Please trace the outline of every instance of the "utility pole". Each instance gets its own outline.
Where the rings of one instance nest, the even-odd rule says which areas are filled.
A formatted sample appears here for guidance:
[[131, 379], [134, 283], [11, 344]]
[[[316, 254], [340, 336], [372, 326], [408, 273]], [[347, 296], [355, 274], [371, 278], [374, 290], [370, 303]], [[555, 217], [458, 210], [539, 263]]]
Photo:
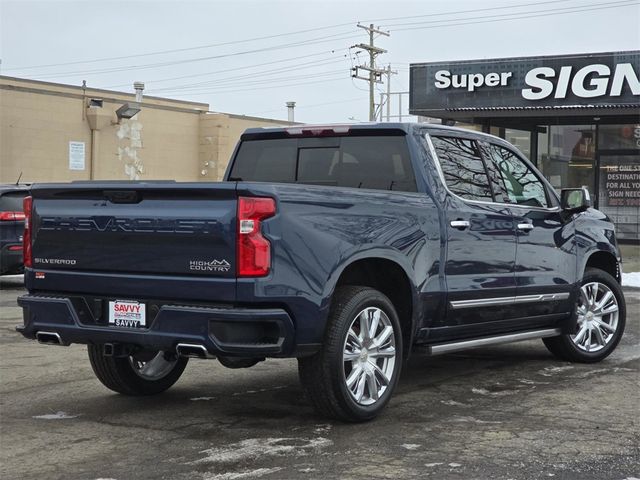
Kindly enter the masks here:
[[[388, 51], [374, 45], [374, 35], [377, 34], [389, 37], [390, 33], [375, 28], [374, 23], [367, 26], [359, 24], [356, 26], [363, 29], [369, 33], [369, 44], [358, 44], [351, 47], [359, 48], [365, 50], [369, 53], [369, 65], [363, 65], [352, 68], [352, 77], [369, 81], [369, 120], [374, 122], [376, 118], [375, 109], [375, 100], [374, 96], [376, 83], [382, 83], [381, 76], [387, 71], [384, 69], [377, 69], [375, 65], [375, 57]], [[368, 71], [368, 77], [359, 76], [359, 69]]]
[[[386, 121], [389, 122], [390, 120], [390, 110], [391, 104], [390, 100], [391, 90], [391, 75], [397, 74], [399, 72], [391, 70], [391, 64], [389, 64], [385, 72], [387, 77], [387, 82], [386, 105]], [[380, 107], [380, 117], [382, 120], [382, 104]]]

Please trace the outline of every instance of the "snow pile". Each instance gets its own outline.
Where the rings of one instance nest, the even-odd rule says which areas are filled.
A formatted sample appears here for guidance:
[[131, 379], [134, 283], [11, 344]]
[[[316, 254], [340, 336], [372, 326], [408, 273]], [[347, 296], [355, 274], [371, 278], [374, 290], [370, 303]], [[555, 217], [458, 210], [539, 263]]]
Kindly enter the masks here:
[[626, 287], [635, 287], [640, 288], [640, 272], [636, 272], [624, 273], [623, 271], [622, 278], [622, 285]]

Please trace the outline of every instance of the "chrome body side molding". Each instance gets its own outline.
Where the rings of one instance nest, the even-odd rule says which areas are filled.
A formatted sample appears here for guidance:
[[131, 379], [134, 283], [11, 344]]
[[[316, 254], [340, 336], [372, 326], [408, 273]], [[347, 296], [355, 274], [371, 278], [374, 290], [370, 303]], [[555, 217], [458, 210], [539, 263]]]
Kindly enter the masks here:
[[565, 300], [569, 298], [570, 294], [568, 291], [563, 293], [547, 294], [539, 294], [491, 298], [455, 301], [450, 302], [451, 308], [456, 309], [471, 308], [483, 306], [495, 306], [516, 304], [533, 302], [554, 301]]

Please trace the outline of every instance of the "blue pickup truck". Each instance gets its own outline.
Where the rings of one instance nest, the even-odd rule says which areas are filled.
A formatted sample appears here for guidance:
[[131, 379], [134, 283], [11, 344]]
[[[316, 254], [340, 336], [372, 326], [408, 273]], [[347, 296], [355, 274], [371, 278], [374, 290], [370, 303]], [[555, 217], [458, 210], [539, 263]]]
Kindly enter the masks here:
[[247, 368], [268, 357], [297, 357], [300, 377], [311, 402], [324, 415], [348, 421], [363, 421], [375, 417], [386, 406], [398, 381], [403, 361], [414, 351], [435, 355], [479, 346], [539, 338], [554, 355], [568, 361], [597, 362], [612, 353], [625, 327], [625, 302], [620, 284], [621, 260], [612, 223], [605, 215], [591, 208], [587, 189], [567, 189], [559, 196], [536, 169], [516, 148], [494, 136], [443, 126], [386, 123], [378, 124], [313, 126], [246, 130], [235, 151], [222, 183], [135, 182], [81, 182], [34, 185], [25, 201], [24, 263], [27, 294], [18, 299], [24, 311], [24, 324], [16, 328], [27, 338], [54, 345], [87, 344], [89, 359], [97, 378], [109, 389], [128, 395], [158, 394], [175, 384], [190, 357], [216, 358], [227, 368]]

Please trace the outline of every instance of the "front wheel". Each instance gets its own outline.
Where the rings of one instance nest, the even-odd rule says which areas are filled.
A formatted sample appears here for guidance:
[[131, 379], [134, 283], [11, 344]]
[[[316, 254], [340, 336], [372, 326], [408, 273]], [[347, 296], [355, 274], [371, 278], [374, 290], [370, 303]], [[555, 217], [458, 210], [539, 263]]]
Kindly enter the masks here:
[[107, 388], [122, 394], [134, 396], [158, 394], [168, 389], [179, 379], [187, 364], [189, 358], [179, 357], [170, 352], [143, 350], [127, 357], [120, 357], [104, 356], [102, 346], [89, 344], [88, 353], [91, 365], [96, 376]]
[[300, 378], [309, 398], [319, 413], [326, 416], [352, 422], [370, 420], [379, 414], [388, 402], [397, 383], [400, 372], [402, 359], [402, 336], [398, 317], [392, 302], [379, 291], [365, 287], [348, 286], [339, 288], [335, 293], [322, 349], [315, 356], [299, 359], [299, 370]]
[[584, 276], [576, 304], [577, 328], [576, 333], [543, 339], [546, 346], [556, 356], [564, 360], [586, 363], [594, 363], [602, 360], [612, 353], [621, 339], [625, 326], [626, 312], [625, 301], [622, 290], [618, 282], [610, 274], [598, 269], [587, 269]]

